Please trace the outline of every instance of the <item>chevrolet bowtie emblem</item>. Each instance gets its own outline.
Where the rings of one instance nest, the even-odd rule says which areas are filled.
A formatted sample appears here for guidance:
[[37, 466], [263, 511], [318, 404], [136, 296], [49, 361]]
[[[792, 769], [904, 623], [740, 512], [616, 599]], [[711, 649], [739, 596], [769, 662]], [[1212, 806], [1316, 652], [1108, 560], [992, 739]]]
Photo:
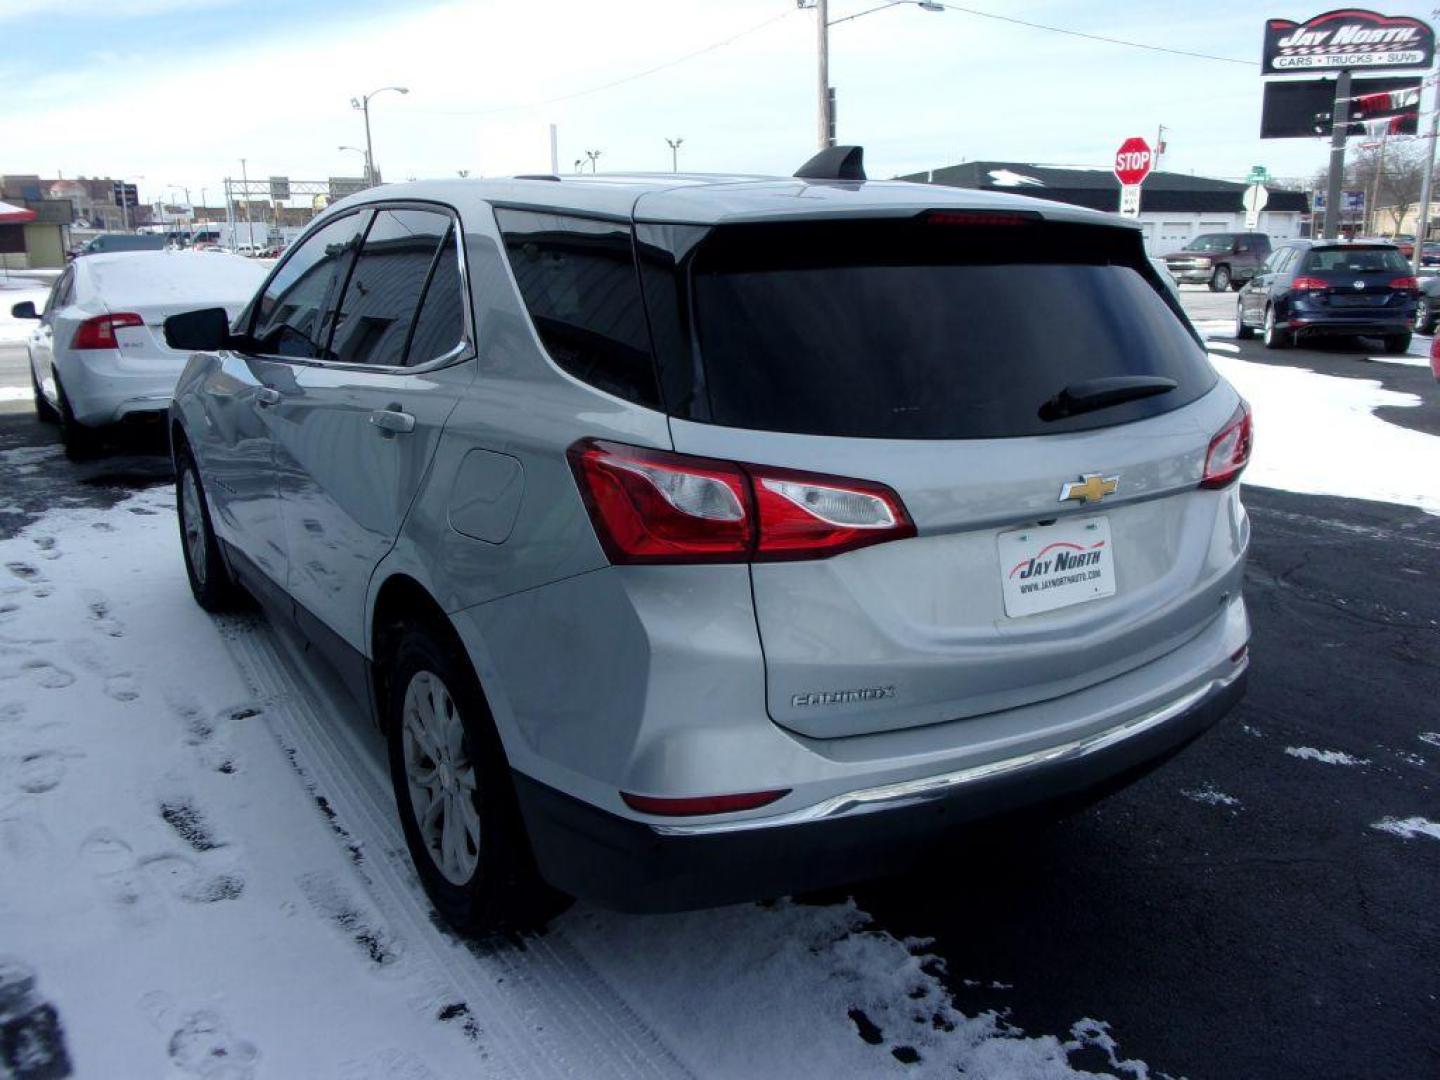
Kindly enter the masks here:
[[1059, 501], [1097, 502], [1116, 491], [1118, 487], [1119, 476], [1103, 477], [1099, 474], [1085, 474], [1077, 481], [1064, 484], [1059, 497]]

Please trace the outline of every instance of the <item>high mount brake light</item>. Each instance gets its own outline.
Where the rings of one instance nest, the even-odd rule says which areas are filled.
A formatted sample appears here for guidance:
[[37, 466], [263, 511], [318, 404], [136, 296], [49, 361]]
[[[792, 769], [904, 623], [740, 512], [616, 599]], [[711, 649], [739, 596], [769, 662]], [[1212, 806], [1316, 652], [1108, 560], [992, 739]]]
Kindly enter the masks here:
[[1253, 443], [1253, 421], [1249, 405], [1243, 401], [1222, 430], [1211, 439], [1206, 455], [1200, 487], [1208, 489], [1223, 488], [1236, 480], [1248, 463]]
[[144, 326], [143, 319], [136, 313], [113, 313], [86, 319], [78, 325], [71, 343], [71, 348], [75, 350], [110, 349], [118, 348], [118, 341], [114, 332], [118, 328]]
[[568, 457], [598, 537], [612, 563], [760, 562], [821, 558], [877, 543], [915, 535], [915, 528], [897, 494], [888, 487], [868, 481], [723, 461], [588, 439], [571, 446]]
[[1295, 277], [1292, 283], [1292, 291], [1318, 291], [1328, 289], [1330, 284], [1321, 278], [1305, 276]]
[[1043, 219], [1038, 213], [1030, 211], [943, 210], [932, 210], [925, 215], [925, 223], [932, 225], [965, 226], [1017, 226], [1042, 224]]

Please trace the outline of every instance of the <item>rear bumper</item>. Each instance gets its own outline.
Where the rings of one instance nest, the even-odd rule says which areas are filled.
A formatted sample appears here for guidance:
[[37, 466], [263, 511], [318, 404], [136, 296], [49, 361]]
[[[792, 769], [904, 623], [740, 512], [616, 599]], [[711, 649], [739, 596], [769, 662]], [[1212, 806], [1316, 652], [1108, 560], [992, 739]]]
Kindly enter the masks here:
[[1302, 337], [1355, 336], [1366, 336], [1379, 337], [1407, 333], [1413, 331], [1413, 309], [1403, 317], [1386, 319], [1360, 318], [1312, 317], [1303, 315], [1294, 317], [1286, 324], [1289, 330]]
[[97, 350], [87, 354], [76, 354], [61, 368], [60, 375], [77, 421], [92, 426], [115, 423], [137, 413], [163, 414], [167, 411], [185, 362], [184, 358], [156, 360], [148, 358], [141, 360], [121, 355], [120, 350]]
[[517, 794], [541, 872], [556, 888], [621, 911], [665, 911], [714, 906], [826, 887], [903, 870], [949, 834], [969, 823], [1046, 805], [1088, 801], [1127, 784], [1167, 760], [1223, 717], [1243, 697], [1248, 661], [1242, 661], [1234, 671], [1121, 724], [1057, 746], [955, 772], [850, 792], [814, 805], [769, 817], [702, 823], [651, 823], [619, 817], [516, 772]]

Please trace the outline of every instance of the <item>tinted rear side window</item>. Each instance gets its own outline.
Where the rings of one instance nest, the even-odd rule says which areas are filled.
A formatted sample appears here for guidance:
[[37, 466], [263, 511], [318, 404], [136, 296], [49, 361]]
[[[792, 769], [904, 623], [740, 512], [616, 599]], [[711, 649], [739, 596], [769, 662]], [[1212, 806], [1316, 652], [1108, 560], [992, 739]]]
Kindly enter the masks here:
[[450, 227], [450, 217], [439, 212], [405, 209], [382, 209], [376, 212], [350, 276], [336, 320], [331, 352], [334, 360], [349, 363], [396, 366], [403, 362], [406, 342], [424, 291]]
[[[1037, 224], [979, 227], [919, 221], [721, 226], [701, 245], [690, 272], [690, 295], [711, 421], [729, 426], [819, 435], [927, 439], [986, 438], [1049, 434], [1126, 423], [1177, 408], [1207, 392], [1217, 380], [1202, 350], [1145, 263], [1138, 236], [1114, 228]], [[1077, 381], [1128, 374], [1174, 378], [1178, 388], [1155, 397], [1050, 422], [1040, 419], [1040, 405]]]
[[1408, 274], [1410, 267], [1408, 262], [1395, 248], [1350, 246], [1333, 248], [1315, 249], [1308, 253], [1301, 267], [1301, 272], [1328, 273], [1342, 273], [1391, 272], [1399, 274]]
[[659, 394], [629, 227], [622, 223], [537, 212], [497, 209], [496, 214], [512, 269], [531, 320], [551, 359], [566, 372], [597, 388], [646, 406], [659, 406]]
[[411, 366], [427, 363], [450, 352], [464, 340], [464, 295], [453, 230], [442, 244], [427, 285], [409, 345], [406, 363]]

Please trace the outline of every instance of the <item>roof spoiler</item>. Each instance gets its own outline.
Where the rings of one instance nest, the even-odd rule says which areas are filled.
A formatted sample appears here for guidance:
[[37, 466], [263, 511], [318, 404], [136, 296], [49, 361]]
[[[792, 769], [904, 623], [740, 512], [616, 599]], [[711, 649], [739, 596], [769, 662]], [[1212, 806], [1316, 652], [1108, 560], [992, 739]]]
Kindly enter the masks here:
[[797, 178], [815, 180], [866, 181], [863, 160], [863, 146], [842, 146], [826, 147], [811, 158], [793, 175]]

